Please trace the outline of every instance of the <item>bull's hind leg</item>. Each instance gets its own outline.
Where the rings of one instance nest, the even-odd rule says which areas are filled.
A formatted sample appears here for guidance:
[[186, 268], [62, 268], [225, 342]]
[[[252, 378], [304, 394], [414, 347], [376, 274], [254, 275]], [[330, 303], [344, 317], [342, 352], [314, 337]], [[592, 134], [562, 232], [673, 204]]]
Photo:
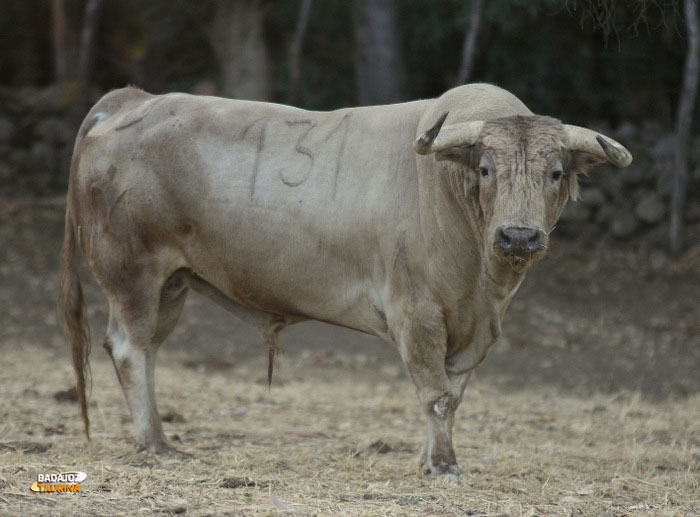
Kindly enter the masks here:
[[112, 359], [136, 429], [136, 449], [162, 454], [175, 452], [166, 442], [156, 404], [154, 382], [155, 361], [157, 349], [174, 327], [181, 312], [187, 292], [180, 277], [176, 274], [169, 278], [161, 290], [147, 295], [148, 288], [133, 291], [141, 295], [139, 300], [110, 300], [110, 317], [105, 346]]

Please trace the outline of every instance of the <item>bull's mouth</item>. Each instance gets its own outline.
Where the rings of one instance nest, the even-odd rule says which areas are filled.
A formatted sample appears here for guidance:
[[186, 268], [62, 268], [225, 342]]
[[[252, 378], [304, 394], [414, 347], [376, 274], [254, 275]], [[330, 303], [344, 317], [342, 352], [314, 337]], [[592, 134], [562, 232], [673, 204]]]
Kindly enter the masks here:
[[522, 249], [518, 248], [517, 249], [503, 250], [498, 244], [494, 243], [492, 250], [494, 255], [499, 262], [508, 265], [515, 271], [520, 272], [526, 270], [529, 266], [543, 258], [546, 253], [546, 243], [535, 249], [526, 248]]
[[527, 269], [531, 265], [544, 257], [545, 253], [544, 251], [539, 251], [532, 253], [525, 254], [505, 253], [494, 250], [494, 254], [499, 261], [500, 262], [508, 265], [517, 272], [521, 272]]

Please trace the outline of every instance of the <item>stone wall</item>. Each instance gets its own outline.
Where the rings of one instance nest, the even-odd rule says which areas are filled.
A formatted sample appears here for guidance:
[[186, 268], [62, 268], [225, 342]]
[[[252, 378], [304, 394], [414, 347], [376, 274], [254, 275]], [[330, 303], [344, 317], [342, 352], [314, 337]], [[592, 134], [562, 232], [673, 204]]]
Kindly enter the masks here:
[[[664, 246], [668, 239], [668, 209], [671, 191], [673, 164], [673, 134], [651, 122], [639, 125], [626, 122], [615, 129], [602, 124], [592, 124], [593, 128], [618, 140], [629, 148], [635, 159], [630, 167], [620, 170], [604, 164], [594, 167], [589, 177], [581, 178], [581, 201], [569, 203], [558, 225], [557, 234], [574, 237], [583, 233], [609, 236], [616, 239], [642, 239]], [[65, 185], [77, 124], [70, 122], [69, 112], [75, 95], [75, 86], [69, 82], [41, 90], [27, 88], [18, 90], [0, 89], [0, 189], [37, 195], [58, 189]], [[700, 136], [694, 136], [691, 142], [687, 200], [684, 213], [688, 228], [688, 245], [700, 239]]]
[[25, 194], [34, 194], [41, 195], [66, 183], [75, 134], [77, 130], [77, 124], [70, 121], [70, 109], [75, 97], [75, 87], [73, 83], [62, 83], [42, 90], [32, 88], [14, 89], [0, 88], [0, 188], [4, 190], [19, 191]]
[[[607, 165], [600, 165], [593, 167], [589, 176], [581, 178], [581, 199], [577, 202], [568, 204], [558, 225], [561, 234], [574, 236], [582, 232], [601, 234], [617, 239], [642, 239], [654, 245], [666, 246], [668, 241], [669, 211], [673, 172], [673, 151], [674, 135], [651, 122], [639, 125], [626, 122], [616, 129], [600, 124], [593, 128], [620, 141], [633, 153], [634, 161], [628, 168], [620, 169]], [[683, 216], [687, 224], [687, 244], [692, 245], [691, 239], [698, 239], [700, 235], [700, 135], [691, 138], [686, 204]]]

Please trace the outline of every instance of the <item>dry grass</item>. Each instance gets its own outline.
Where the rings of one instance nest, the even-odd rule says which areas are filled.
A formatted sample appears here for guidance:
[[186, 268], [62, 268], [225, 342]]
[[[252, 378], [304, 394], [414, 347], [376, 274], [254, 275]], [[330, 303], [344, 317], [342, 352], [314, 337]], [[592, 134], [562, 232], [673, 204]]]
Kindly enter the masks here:
[[[93, 441], [85, 445], [75, 404], [54, 401], [54, 393], [72, 384], [72, 373], [64, 350], [31, 347], [23, 343], [5, 343], [0, 365], [4, 380], [0, 389], [0, 505], [0, 514], [113, 515], [117, 514], [270, 515], [292, 511], [299, 515], [698, 515], [700, 511], [700, 393], [683, 400], [651, 403], [632, 393], [578, 397], [558, 394], [551, 387], [537, 386], [517, 392], [504, 392], [493, 379], [473, 379], [455, 423], [455, 450], [468, 479], [461, 485], [421, 475], [416, 460], [424, 435], [424, 422], [407, 378], [397, 369], [343, 356], [312, 355], [285, 358], [272, 390], [267, 392], [264, 361], [248, 361], [234, 367], [216, 368], [214, 364], [192, 368], [192, 358], [161, 352], [157, 374], [160, 407], [176, 422], [164, 424], [169, 439], [193, 458], [163, 460], [134, 451], [131, 445], [132, 427], [114, 372], [101, 350], [94, 350], [92, 403]], [[81, 469], [89, 475], [78, 494], [34, 494], [28, 489], [38, 473]], [[32, 443], [51, 445], [47, 452], [29, 452]]]

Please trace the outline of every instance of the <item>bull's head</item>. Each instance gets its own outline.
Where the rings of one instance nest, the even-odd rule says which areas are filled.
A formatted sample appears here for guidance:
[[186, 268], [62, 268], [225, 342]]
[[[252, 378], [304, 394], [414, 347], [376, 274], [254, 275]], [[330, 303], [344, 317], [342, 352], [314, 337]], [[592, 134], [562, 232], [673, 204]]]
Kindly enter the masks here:
[[414, 141], [414, 150], [421, 155], [434, 154], [438, 161], [448, 160], [453, 163], [462, 177], [464, 202], [478, 223], [486, 245], [496, 259], [509, 263], [515, 270], [523, 270], [533, 261], [542, 257], [547, 249], [549, 233], [558, 219], [568, 199], [577, 199], [577, 173], [584, 173], [588, 166], [607, 161], [619, 167], [626, 167], [632, 162], [632, 156], [623, 146], [609, 138], [589, 129], [563, 124], [554, 118], [539, 116], [514, 116], [488, 120], [443, 125], [447, 116], [446, 112], [434, 125]]

